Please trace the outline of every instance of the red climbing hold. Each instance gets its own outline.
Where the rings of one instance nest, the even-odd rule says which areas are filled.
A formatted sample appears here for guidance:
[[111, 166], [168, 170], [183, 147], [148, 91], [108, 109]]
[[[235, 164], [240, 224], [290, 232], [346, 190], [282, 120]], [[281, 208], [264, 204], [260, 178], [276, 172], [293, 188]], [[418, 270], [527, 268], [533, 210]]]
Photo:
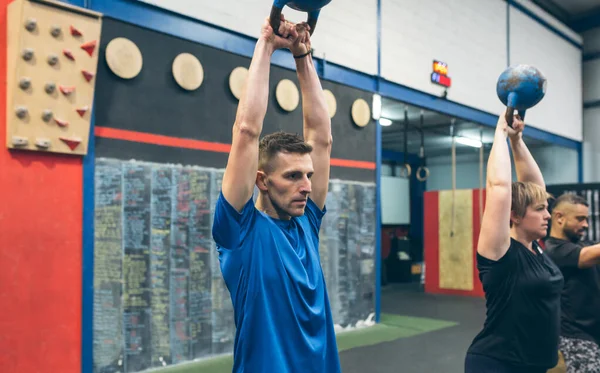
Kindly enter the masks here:
[[85, 50], [89, 55], [90, 56], [92, 56], [96, 46], [97, 42], [94, 40], [95, 41], [90, 41], [85, 43], [81, 45], [81, 49]]
[[65, 143], [71, 150], [74, 150], [79, 145], [81, 141], [77, 139], [71, 139], [63, 137], [59, 137], [59, 139]]
[[93, 79], [94, 75], [94, 74], [86, 70], [82, 70], [82, 73], [87, 82], [89, 82]]
[[61, 127], [66, 127], [68, 126], [68, 122], [64, 120], [61, 120], [57, 118], [54, 118], [54, 121]]
[[59, 85], [59, 89], [63, 94], [68, 96], [69, 95], [73, 92], [75, 91], [75, 86], [66, 87], [61, 85], [60, 87]]
[[64, 56], [68, 58], [70, 60], [74, 61], [75, 59], [75, 58], [71, 51], [67, 49], [64, 49], [63, 52]]
[[76, 110], [78, 114], [82, 117], [86, 114], [85, 113], [90, 109], [88, 108], [90, 107], [87, 106], [77, 109]]
[[71, 35], [77, 37], [82, 35], [81, 31], [78, 30], [78, 29], [71, 25], [70, 28]]

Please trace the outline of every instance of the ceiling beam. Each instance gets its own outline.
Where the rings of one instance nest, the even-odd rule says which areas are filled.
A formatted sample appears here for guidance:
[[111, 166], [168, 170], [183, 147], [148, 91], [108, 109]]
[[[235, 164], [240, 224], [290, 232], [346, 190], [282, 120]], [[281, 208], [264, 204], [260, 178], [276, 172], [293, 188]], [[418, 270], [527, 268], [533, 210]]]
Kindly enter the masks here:
[[571, 14], [561, 6], [557, 4], [551, 0], [532, 0], [533, 3], [537, 5], [544, 10], [555, 17], [563, 23], [568, 24], [571, 20]]
[[600, 26], [600, 6], [599, 6], [592, 9], [579, 17], [575, 17], [569, 22], [568, 26], [577, 32], [581, 33], [595, 28]]

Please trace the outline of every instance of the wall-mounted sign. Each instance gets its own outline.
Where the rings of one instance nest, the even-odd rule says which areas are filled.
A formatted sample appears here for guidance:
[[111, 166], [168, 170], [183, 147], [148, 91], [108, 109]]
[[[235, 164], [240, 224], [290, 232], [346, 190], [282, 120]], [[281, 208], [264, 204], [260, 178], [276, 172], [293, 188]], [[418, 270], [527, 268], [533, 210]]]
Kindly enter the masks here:
[[451, 79], [448, 75], [448, 65], [445, 63], [440, 61], [434, 60], [433, 63], [433, 71], [431, 75], [431, 82], [448, 88], [451, 86]]

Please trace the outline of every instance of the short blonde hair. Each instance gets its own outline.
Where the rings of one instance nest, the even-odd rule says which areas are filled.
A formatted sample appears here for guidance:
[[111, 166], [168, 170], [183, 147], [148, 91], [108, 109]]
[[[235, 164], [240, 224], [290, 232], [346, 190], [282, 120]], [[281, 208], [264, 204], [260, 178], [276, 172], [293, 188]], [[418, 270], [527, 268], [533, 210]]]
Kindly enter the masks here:
[[537, 184], [529, 182], [518, 182], [512, 182], [512, 193], [511, 210], [519, 217], [524, 217], [528, 207], [537, 204], [544, 203], [553, 196], [545, 191], [546, 190]]

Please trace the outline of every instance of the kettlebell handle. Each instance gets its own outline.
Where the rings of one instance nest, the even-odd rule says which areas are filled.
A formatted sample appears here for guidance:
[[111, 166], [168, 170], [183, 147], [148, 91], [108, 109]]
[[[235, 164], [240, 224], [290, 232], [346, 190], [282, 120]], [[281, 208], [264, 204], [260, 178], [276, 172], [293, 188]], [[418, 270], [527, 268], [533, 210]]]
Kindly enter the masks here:
[[[509, 127], [513, 128], [514, 112], [514, 107], [508, 106], [506, 111], [505, 114], [505, 118]], [[524, 110], [520, 110], [519, 109], [518, 114], [523, 122], [525, 119], [525, 115], [526, 111]]]
[[[273, 5], [271, 10], [270, 17], [270, 24], [273, 30], [276, 35], [280, 36], [279, 32], [278, 32], [280, 25], [282, 9], [274, 5]], [[320, 12], [318, 9], [317, 11], [309, 12], [308, 13], [307, 23], [310, 27], [309, 33], [310, 33], [311, 37], [316, 27], [317, 21]]]

